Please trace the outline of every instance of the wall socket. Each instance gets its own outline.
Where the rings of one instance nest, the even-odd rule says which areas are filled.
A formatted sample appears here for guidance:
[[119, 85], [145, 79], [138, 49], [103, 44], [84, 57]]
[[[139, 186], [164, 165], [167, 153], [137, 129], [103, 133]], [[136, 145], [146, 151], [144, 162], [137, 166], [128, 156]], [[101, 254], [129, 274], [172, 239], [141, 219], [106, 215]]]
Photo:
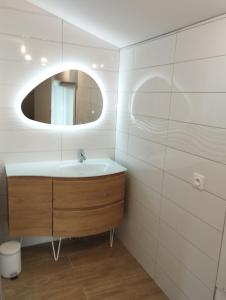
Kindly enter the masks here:
[[203, 190], [204, 188], [205, 176], [201, 174], [197, 173], [194, 173], [193, 176], [193, 187], [198, 188], [196, 189]]

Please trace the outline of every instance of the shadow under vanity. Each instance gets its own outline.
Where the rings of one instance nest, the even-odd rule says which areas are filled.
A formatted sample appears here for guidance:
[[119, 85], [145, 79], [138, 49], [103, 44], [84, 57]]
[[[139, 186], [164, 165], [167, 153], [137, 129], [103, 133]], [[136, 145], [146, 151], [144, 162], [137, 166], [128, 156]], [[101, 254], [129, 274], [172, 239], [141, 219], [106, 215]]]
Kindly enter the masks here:
[[[110, 231], [110, 245], [113, 246], [114, 229], [118, 227], [123, 221], [124, 204], [126, 169], [110, 159], [91, 159], [82, 163], [75, 161], [43, 162], [10, 164], [6, 165], [6, 170], [8, 186], [9, 230], [11, 237], [30, 237], [51, 236], [52, 240], [54, 259], [58, 260], [61, 242], [61, 238], [66, 237], [82, 237]], [[54, 243], [54, 238], [59, 238], [59, 242], [57, 252]]]

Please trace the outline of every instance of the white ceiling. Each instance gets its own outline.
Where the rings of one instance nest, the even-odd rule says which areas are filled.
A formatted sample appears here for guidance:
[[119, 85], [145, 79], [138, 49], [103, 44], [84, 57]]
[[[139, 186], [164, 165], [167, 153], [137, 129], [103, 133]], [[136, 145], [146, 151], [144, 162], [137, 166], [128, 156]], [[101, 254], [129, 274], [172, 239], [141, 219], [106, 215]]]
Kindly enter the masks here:
[[180, 28], [221, 14], [226, 13], [226, 0], [27, 0], [47, 11], [56, 15], [78, 27], [118, 47], [124, 47]]

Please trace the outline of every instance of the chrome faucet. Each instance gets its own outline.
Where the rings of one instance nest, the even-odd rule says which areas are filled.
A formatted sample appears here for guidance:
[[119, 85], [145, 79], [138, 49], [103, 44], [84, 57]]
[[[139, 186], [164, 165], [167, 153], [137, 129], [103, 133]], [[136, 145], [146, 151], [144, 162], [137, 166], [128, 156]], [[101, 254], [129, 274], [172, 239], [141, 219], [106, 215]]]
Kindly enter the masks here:
[[80, 149], [79, 152], [79, 162], [82, 163], [87, 159], [85, 154], [85, 150], [84, 149]]

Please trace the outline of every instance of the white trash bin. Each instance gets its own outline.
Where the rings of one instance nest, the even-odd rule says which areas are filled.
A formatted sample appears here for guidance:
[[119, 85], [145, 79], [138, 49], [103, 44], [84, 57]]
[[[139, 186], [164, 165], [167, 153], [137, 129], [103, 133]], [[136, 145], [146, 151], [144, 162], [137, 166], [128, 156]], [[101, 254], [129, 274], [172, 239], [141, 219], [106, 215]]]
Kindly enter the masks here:
[[1, 273], [2, 277], [7, 278], [14, 278], [18, 276], [21, 272], [21, 245], [19, 242], [15, 241], [10, 241], [2, 244], [1, 243], [0, 250], [0, 259]]

